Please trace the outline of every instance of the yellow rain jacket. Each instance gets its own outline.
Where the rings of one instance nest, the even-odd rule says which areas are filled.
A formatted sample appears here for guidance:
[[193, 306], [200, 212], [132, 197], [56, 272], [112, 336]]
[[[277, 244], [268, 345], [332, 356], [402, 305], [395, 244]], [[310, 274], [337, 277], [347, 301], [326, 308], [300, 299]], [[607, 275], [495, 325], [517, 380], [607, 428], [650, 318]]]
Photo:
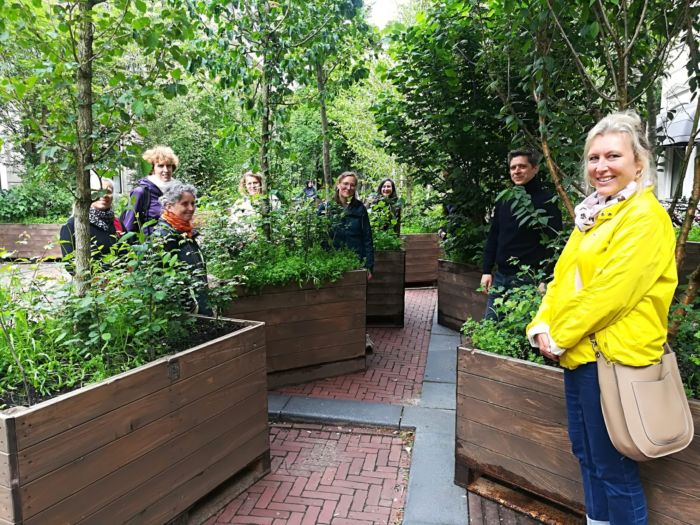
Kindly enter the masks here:
[[549, 285], [539, 311], [526, 330], [542, 323], [548, 325], [551, 338], [561, 348], [566, 350], [560, 357], [560, 364], [569, 370], [596, 359], [589, 336], [593, 334], [602, 352], [608, 360], [632, 366], [644, 366], [660, 361], [667, 334], [668, 311], [677, 283], [677, 276], [674, 253], [675, 237], [670, 218], [649, 188], [601, 211], [594, 226], [586, 232], [574, 229], [555, 267], [553, 280]]

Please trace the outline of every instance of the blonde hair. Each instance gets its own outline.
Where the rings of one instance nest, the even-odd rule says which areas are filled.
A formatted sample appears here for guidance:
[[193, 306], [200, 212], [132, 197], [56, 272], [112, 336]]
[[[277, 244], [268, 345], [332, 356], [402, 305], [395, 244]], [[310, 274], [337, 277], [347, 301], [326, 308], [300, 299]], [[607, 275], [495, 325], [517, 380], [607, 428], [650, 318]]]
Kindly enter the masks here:
[[612, 133], [626, 134], [630, 140], [635, 159], [642, 167], [637, 181], [638, 185], [637, 192], [641, 193], [647, 185], [654, 183], [655, 174], [653, 158], [648, 139], [641, 118], [633, 109], [609, 114], [598, 122], [588, 133], [585, 144], [582, 162], [583, 177], [588, 190], [593, 190], [588, 174], [587, 166], [588, 162], [588, 154], [593, 141], [596, 137]]
[[261, 185], [261, 193], [264, 186], [264, 177], [262, 173], [253, 172], [249, 171], [244, 173], [241, 178], [239, 182], [239, 192], [244, 196], [248, 194], [246, 187], [246, 178], [249, 177], [255, 178]]
[[[172, 165], [176, 170], [179, 165], [179, 159], [170, 147], [159, 145], [146, 151], [142, 157], [146, 162], [150, 163], [153, 167], [158, 164]], [[152, 167], [151, 174], [153, 171]]]

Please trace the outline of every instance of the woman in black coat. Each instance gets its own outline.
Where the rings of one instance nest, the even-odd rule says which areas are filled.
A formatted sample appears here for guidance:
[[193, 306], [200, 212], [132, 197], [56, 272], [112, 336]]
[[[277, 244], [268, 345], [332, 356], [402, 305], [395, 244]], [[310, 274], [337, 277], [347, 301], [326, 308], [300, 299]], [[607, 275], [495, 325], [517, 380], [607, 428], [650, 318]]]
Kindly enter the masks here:
[[[91, 187], [93, 198], [89, 212], [89, 225], [91, 240], [91, 252], [93, 258], [101, 259], [110, 252], [112, 247], [124, 233], [124, 227], [112, 211], [113, 193], [113, 184], [109, 179], [92, 176], [91, 181]], [[66, 269], [73, 275], [72, 253], [75, 249], [75, 230], [74, 217], [72, 216], [61, 228], [59, 233], [62, 256], [68, 262]]]
[[165, 251], [176, 253], [179, 260], [190, 268], [196, 284], [195, 296], [196, 300], [196, 312], [205, 315], [213, 315], [208, 303], [206, 263], [197, 241], [198, 233], [193, 227], [193, 217], [196, 206], [196, 189], [193, 185], [176, 182], [167, 187], [163, 195], [160, 199], [163, 209], [161, 216], [153, 232], [154, 239], [159, 240], [163, 243]]
[[[334, 199], [335, 203], [344, 209], [331, 233], [334, 248], [346, 247], [356, 252], [362, 261], [364, 266], [368, 271], [368, 279], [371, 279], [374, 265], [374, 251], [371, 227], [367, 210], [362, 202], [356, 198], [357, 176], [354, 172], [347, 171], [342, 173], [337, 180], [336, 189]], [[333, 204], [322, 203], [318, 212], [325, 215], [332, 208]]]

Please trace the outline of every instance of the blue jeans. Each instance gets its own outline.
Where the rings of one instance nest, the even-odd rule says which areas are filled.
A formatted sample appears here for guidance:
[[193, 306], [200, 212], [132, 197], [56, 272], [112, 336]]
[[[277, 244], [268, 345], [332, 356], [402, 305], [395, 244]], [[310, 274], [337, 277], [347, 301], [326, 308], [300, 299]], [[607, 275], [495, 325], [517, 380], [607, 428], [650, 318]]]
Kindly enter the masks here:
[[522, 279], [515, 275], [507, 275], [497, 271], [493, 273], [492, 288], [501, 288], [501, 291], [497, 292], [489, 291], [484, 317], [485, 320], [499, 321], [499, 317], [494, 308], [494, 300], [502, 296], [504, 292], [512, 288], [515, 288], [523, 283]]
[[597, 368], [595, 362], [579, 366], [574, 370], [564, 370], [565, 388], [568, 422], [568, 430], [574, 455], [578, 458], [581, 470], [587, 515], [593, 520], [608, 521], [613, 525], [645, 525], [647, 521], [647, 511], [646, 502], [636, 462], [620, 454], [614, 447], [607, 432], [601, 407]]

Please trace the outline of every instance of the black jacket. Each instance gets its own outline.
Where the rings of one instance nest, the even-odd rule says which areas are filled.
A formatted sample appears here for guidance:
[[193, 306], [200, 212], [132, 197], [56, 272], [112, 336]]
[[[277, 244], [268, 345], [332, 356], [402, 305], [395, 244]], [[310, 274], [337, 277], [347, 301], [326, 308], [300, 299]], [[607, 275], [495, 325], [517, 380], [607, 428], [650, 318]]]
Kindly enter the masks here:
[[542, 183], [535, 177], [523, 187], [531, 197], [534, 208], [544, 210], [549, 219], [548, 224], [549, 228], [534, 227], [527, 225], [519, 226], [513, 211], [511, 201], [499, 202], [496, 206], [484, 252], [483, 274], [491, 274], [496, 264], [499, 272], [508, 275], [515, 275], [519, 270], [519, 265], [509, 261], [511, 257], [517, 258], [520, 265], [526, 264], [534, 268], [543, 268], [543, 261], [551, 256], [552, 252], [545, 247], [542, 242], [542, 235], [553, 239], [562, 227], [562, 220], [561, 213], [555, 202], [551, 202], [554, 196], [552, 192], [543, 187]]
[[[90, 223], [91, 249], [93, 258], [101, 258], [110, 253], [111, 248], [118, 240], [117, 230], [113, 224], [109, 224], [109, 229], [105, 231]], [[59, 235], [61, 251], [64, 258], [75, 250], [75, 230], [74, 217], [70, 217], [67, 222], [61, 227]], [[66, 266], [67, 271], [72, 275], [74, 270], [72, 262]]]
[[319, 208], [319, 214], [333, 213], [337, 211], [340, 215], [335, 217], [334, 227], [331, 233], [332, 242], [335, 248], [347, 247], [354, 251], [364, 263], [364, 267], [372, 273], [374, 264], [374, 253], [372, 233], [367, 210], [359, 200], [353, 199], [346, 209], [335, 203], [322, 203]]
[[164, 247], [165, 251], [177, 253], [178, 259], [196, 271], [196, 279], [200, 282], [201, 286], [197, 293], [198, 313], [211, 316], [212, 312], [208, 305], [207, 282], [206, 266], [203, 255], [196, 240], [198, 234], [195, 230], [192, 237], [188, 237], [177, 230], [161, 217], [152, 232], [155, 239], [161, 239], [164, 243]]

